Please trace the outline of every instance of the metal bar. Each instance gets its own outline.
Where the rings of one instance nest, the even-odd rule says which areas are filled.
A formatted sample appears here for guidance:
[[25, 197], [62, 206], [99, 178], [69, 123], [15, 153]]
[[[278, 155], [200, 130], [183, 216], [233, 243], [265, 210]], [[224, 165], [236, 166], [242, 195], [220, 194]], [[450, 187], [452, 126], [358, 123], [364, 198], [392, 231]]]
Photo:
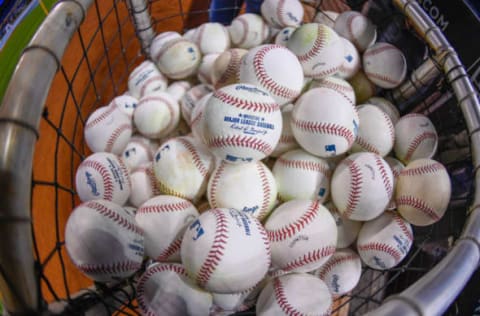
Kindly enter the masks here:
[[141, 44], [142, 49], [143, 53], [146, 57], [150, 57], [150, 46], [153, 39], [155, 35], [152, 26], [151, 16], [148, 7], [148, 1], [142, 0], [128, 0], [127, 2], [129, 6], [130, 14], [133, 18], [136, 34]]
[[62, 1], [51, 12], [42, 24], [23, 54], [11, 79], [0, 109], [0, 176], [0, 202], [0, 230], [3, 238], [0, 244], [0, 290], [6, 310], [12, 315], [23, 315], [30, 314], [40, 309], [41, 300], [35, 263], [31, 230], [30, 204], [31, 198], [31, 179], [33, 151], [38, 134], [38, 127], [44, 103], [63, 54], [72, 36], [83, 20], [93, 0]]

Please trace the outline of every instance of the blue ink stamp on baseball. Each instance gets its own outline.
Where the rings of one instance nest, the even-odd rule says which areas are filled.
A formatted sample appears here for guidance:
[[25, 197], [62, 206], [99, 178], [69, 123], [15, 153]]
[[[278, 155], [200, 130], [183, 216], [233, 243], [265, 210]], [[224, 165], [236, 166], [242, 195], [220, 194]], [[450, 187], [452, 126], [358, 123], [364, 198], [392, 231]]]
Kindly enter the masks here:
[[197, 219], [191, 224], [189, 228], [190, 230], [194, 230], [196, 231], [196, 235], [192, 238], [194, 241], [198, 240], [204, 233], [204, 229], [203, 229], [199, 220]]
[[98, 191], [96, 182], [93, 177], [92, 174], [87, 171], [85, 174], [87, 181], [87, 185], [90, 186], [91, 192], [94, 196], [100, 196], [100, 194]]

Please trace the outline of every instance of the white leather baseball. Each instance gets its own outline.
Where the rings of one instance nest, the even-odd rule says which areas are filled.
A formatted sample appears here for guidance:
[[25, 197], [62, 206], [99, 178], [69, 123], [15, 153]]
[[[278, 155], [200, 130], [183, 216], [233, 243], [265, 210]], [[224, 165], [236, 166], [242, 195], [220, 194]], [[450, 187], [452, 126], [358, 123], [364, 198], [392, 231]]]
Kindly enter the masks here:
[[399, 86], [405, 80], [407, 69], [406, 59], [402, 51], [393, 45], [388, 43], [376, 43], [366, 50], [363, 55], [363, 69], [368, 78], [379, 87], [387, 89], [392, 89]]
[[159, 185], [160, 190], [165, 194], [177, 196], [189, 200], [196, 201], [205, 193], [209, 177], [213, 168], [214, 161], [212, 156], [204, 145], [192, 137], [185, 136], [170, 139], [161, 145], [154, 156], [154, 173]]
[[338, 210], [342, 216], [352, 220], [368, 221], [380, 215], [386, 208], [393, 194], [393, 175], [391, 170], [386, 161], [376, 154], [364, 152], [366, 153], [357, 153], [350, 155], [337, 166], [332, 176], [331, 187], [331, 192], [332, 200]]
[[339, 36], [329, 27], [323, 24], [313, 23], [308, 23], [302, 25], [295, 30], [288, 41], [287, 46], [298, 58], [302, 66], [305, 76], [319, 79], [336, 74], [343, 62], [344, 52], [342, 43]]
[[313, 272], [315, 275], [325, 282], [332, 295], [337, 296], [346, 294], [356, 287], [360, 279], [362, 272], [362, 265], [361, 260], [358, 254], [349, 248], [338, 249], [328, 261], [321, 267]]
[[205, 144], [205, 137], [204, 133], [205, 125], [205, 119], [204, 112], [206, 104], [213, 94], [212, 92], [205, 95], [199, 100], [197, 101], [195, 106], [192, 111], [191, 116], [190, 126], [192, 133], [195, 138]]
[[309, 87], [311, 89], [321, 87], [329, 88], [339, 93], [344, 97], [354, 106], [356, 105], [356, 101], [355, 92], [353, 88], [349, 82], [343, 79], [334, 76], [330, 76], [322, 79], [316, 80], [312, 80], [312, 81]]
[[167, 92], [156, 92], [141, 98], [134, 112], [133, 121], [138, 131], [143, 135], [149, 138], [158, 139], [166, 135], [175, 129], [179, 123], [180, 115], [180, 109], [178, 104]]
[[197, 76], [200, 82], [207, 85], [211, 86], [212, 84], [212, 77], [213, 65], [216, 59], [219, 55], [218, 53], [210, 53], [212, 54], [205, 55], [203, 56], [202, 61], [198, 69]]
[[355, 11], [345, 11], [338, 15], [339, 16], [335, 19], [334, 30], [341, 36], [352, 42], [360, 53], [364, 52], [367, 48], [375, 43], [377, 36], [376, 26], [365, 16], [359, 12]]
[[223, 311], [224, 315], [231, 315], [232, 313], [244, 311], [248, 310], [254, 306], [256, 302], [259, 292], [263, 288], [264, 282], [260, 282], [258, 285], [251, 289], [237, 293], [230, 294], [212, 293], [214, 306], [215, 306], [219, 313], [218, 315], [223, 315], [221, 314]]
[[372, 152], [383, 157], [387, 155], [393, 148], [395, 137], [395, 133], [394, 126], [389, 116], [377, 106], [366, 104], [359, 107], [358, 112], [360, 123], [357, 136], [350, 152]]
[[189, 41], [193, 41], [195, 40], [195, 36], [197, 28], [192, 28], [188, 30], [183, 34], [183, 38], [189, 40]]
[[405, 257], [408, 253], [413, 243], [413, 232], [410, 224], [396, 212], [392, 211], [386, 211], [376, 219], [364, 223], [357, 239], [357, 250], [363, 262], [370, 267], [379, 270], [383, 270], [392, 268], [399, 264]]
[[130, 117], [117, 107], [115, 106], [105, 106], [97, 109], [91, 114], [85, 124], [84, 131], [84, 137], [88, 147], [93, 152], [110, 152], [116, 154], [120, 154], [131, 138], [132, 132], [132, 123]]
[[141, 268], [144, 253], [143, 242], [143, 236], [141, 230], [136, 226], [133, 215], [117, 204], [104, 200], [92, 200], [83, 203], [76, 207], [69, 216], [65, 230], [65, 247], [69, 256], [77, 268], [91, 279], [100, 282], [116, 282], [132, 275]]
[[238, 83], [240, 63], [242, 58], [248, 52], [246, 49], [236, 48], [232, 48], [220, 54], [215, 61], [213, 66], [212, 73], [212, 82], [216, 90], [217, 89], [231, 84]]
[[374, 83], [369, 80], [361, 68], [355, 75], [348, 80], [354, 90], [357, 104], [361, 104], [376, 94], [376, 87]]
[[256, 314], [266, 316], [309, 315], [330, 315], [333, 300], [326, 283], [313, 275], [302, 273], [293, 273], [274, 278], [270, 280], [260, 294], [256, 307]]
[[397, 159], [392, 157], [384, 157], [385, 160], [389, 165], [392, 171], [393, 177], [394, 175], [394, 193], [387, 207], [387, 211], [388, 210], [396, 209], [395, 196], [396, 189], [397, 185], [398, 177], [399, 176], [401, 171], [405, 168], [405, 165]]
[[321, 24], [324, 24], [333, 29], [334, 27], [335, 21], [339, 14], [339, 13], [332, 11], [324, 10], [320, 10], [315, 16], [313, 22]]
[[400, 118], [400, 114], [398, 109], [397, 108], [393, 103], [386, 99], [382, 97], [370, 97], [365, 103], [367, 104], [371, 104], [377, 106], [382, 110], [389, 116], [391, 120], [394, 125], [397, 123]]
[[409, 163], [400, 173], [397, 183], [395, 201], [398, 212], [410, 223], [417, 226], [425, 226], [430, 225], [440, 220], [447, 210], [450, 199], [451, 191], [451, 184], [449, 175], [445, 167], [440, 163], [434, 160], [428, 159], [418, 159]]
[[194, 38], [194, 41], [198, 46], [203, 55], [215, 53], [219, 54], [230, 48], [230, 44], [231, 44], [229, 32], [225, 26], [219, 23], [210, 22], [201, 24], [196, 30]]
[[265, 44], [251, 49], [242, 59], [239, 70], [239, 76], [240, 82], [255, 85], [267, 91], [280, 106], [287, 104], [297, 98], [300, 94], [302, 89], [304, 77], [301, 65], [296, 56], [289, 50], [282, 46], [274, 44]]
[[246, 13], [238, 16], [233, 20], [228, 28], [231, 40], [232, 46], [240, 48], [249, 49], [254, 47], [260, 45], [265, 42], [268, 37], [269, 33], [269, 28], [260, 15], [255, 14], [251, 13]]
[[260, 9], [262, 15], [266, 22], [276, 28], [279, 29], [290, 26], [294, 27], [300, 25], [303, 19], [304, 11], [302, 4], [299, 0], [266, 0], [262, 2]]
[[204, 96], [212, 91], [211, 88], [204, 84], [198, 84], [188, 90], [182, 98], [180, 102], [182, 116], [185, 121], [190, 125], [191, 121], [191, 114], [197, 102]]
[[361, 67], [362, 61], [360, 56], [357, 50], [353, 44], [348, 40], [341, 36], [340, 38], [343, 44], [344, 52], [344, 58], [339, 70], [337, 76], [344, 79], [348, 79], [353, 77], [358, 71]]
[[138, 207], [135, 219], [139, 228], [144, 232], [145, 244], [145, 254], [155, 261], [162, 262], [180, 262], [180, 248], [184, 232], [190, 224], [199, 214], [197, 210], [193, 204], [187, 200], [178, 197], [167, 195], [159, 195], [147, 200], [142, 205]]
[[75, 187], [80, 200], [83, 202], [96, 199], [104, 199], [122, 205], [127, 201], [131, 191], [131, 185], [129, 177], [129, 171], [122, 161], [115, 155], [111, 153], [98, 152], [89, 156], [81, 163], [76, 171], [75, 180]]
[[205, 126], [204, 133], [206, 143], [213, 154], [218, 158], [233, 163], [241, 163], [257, 161], [271, 154], [279, 140], [282, 128], [282, 119], [279, 105], [274, 100], [265, 90], [250, 84], [234, 84], [216, 90], [205, 106]]
[[274, 176], [277, 184], [279, 197], [282, 201], [287, 201], [295, 199], [317, 199], [323, 202], [329, 197], [331, 172], [329, 165], [324, 159], [314, 156], [301, 149], [297, 149], [285, 153], [276, 160], [272, 170]]
[[160, 190], [157, 183], [153, 170], [153, 166], [152, 162], [148, 162], [141, 165], [134, 169], [130, 173], [131, 189], [131, 193], [129, 197], [129, 201], [131, 205], [135, 206], [135, 209], [139, 207], [148, 200], [156, 196], [161, 194]]
[[[237, 293], [252, 288], [264, 278], [270, 265], [270, 245], [265, 230], [258, 220], [243, 212], [233, 209], [211, 209], [201, 214], [189, 227], [186, 231], [181, 246], [181, 253], [182, 261], [190, 277], [201, 287], [216, 293]], [[239, 249], [248, 249], [248, 251], [239, 251]]]
[[277, 194], [277, 186], [272, 173], [262, 162], [254, 162], [246, 164], [229, 164], [222, 161], [217, 165], [210, 178], [207, 190], [207, 198], [212, 208], [233, 208], [245, 212], [261, 221], [268, 215], [275, 205]]
[[164, 75], [160, 72], [153, 62], [146, 60], [134, 69], [129, 76], [128, 83], [129, 92], [134, 98], [138, 99], [152, 92], [160, 91], [164, 91], [167, 86], [167, 80]]
[[156, 55], [152, 55], [152, 58], [156, 63], [160, 71], [166, 76], [171, 79], [184, 79], [194, 74], [199, 66], [201, 61], [201, 52], [196, 44], [183, 38], [172, 39], [162, 46]]
[[114, 98], [109, 105], [110, 106], [118, 107], [121, 110], [126, 114], [128, 115], [131, 120], [133, 116], [133, 113], [138, 103], [138, 99], [135, 98], [129, 95], [121, 95]]
[[438, 136], [435, 127], [428, 117], [422, 114], [412, 113], [401, 117], [395, 126], [395, 141], [394, 148], [395, 156], [404, 163], [407, 164], [411, 161], [421, 158], [432, 158], [436, 152], [438, 143]]
[[327, 261], [330, 256], [335, 252], [337, 237], [337, 229], [334, 219], [328, 210], [317, 200], [292, 200], [282, 204], [274, 210], [265, 223], [265, 228], [271, 244], [272, 258], [272, 267], [287, 272], [309, 272], [318, 268]]
[[155, 146], [149, 139], [139, 135], [135, 135], [137, 136], [133, 136], [125, 147], [121, 155], [122, 160], [129, 170], [133, 170], [138, 167], [142, 164], [152, 161], [154, 152], [157, 148], [153, 149]]
[[337, 229], [337, 241], [336, 248], [347, 248], [355, 241], [362, 226], [362, 221], [354, 221], [341, 216], [334, 204], [330, 201], [325, 204], [325, 206], [330, 212], [334, 218], [336, 223]]
[[292, 131], [297, 141], [302, 148], [315, 155], [323, 158], [341, 155], [349, 150], [353, 144], [356, 136], [359, 124], [356, 108], [340, 93], [330, 88], [322, 87], [312, 89], [304, 93], [296, 102], [292, 114]]
[[282, 117], [282, 129], [280, 138], [278, 143], [274, 150], [270, 155], [272, 157], [278, 157], [284, 153], [291, 150], [299, 148], [299, 146], [293, 134], [291, 124], [292, 116], [293, 104], [290, 103], [282, 107], [281, 111]]
[[188, 90], [190, 90], [191, 86], [190, 82], [183, 80], [179, 81], [175, 81], [173, 82], [167, 87], [166, 92], [170, 94], [177, 102], [180, 102]]
[[149, 316], [163, 316], [180, 315], [203, 316], [208, 315], [212, 305], [212, 295], [191, 283], [184, 268], [181, 264], [173, 263], [156, 263], [149, 266], [139, 279], [137, 285], [137, 299], [142, 315]]
[[159, 52], [162, 47], [167, 43], [172, 40], [177, 39], [183, 37], [178, 32], [172, 31], [167, 31], [161, 33], [154, 37], [151, 43], [150, 48], [150, 56], [156, 56]]
[[292, 33], [295, 31], [296, 27], [292, 27], [290, 26], [282, 29], [276, 34], [274, 43], [278, 45], [280, 45], [286, 47], [289, 39]]

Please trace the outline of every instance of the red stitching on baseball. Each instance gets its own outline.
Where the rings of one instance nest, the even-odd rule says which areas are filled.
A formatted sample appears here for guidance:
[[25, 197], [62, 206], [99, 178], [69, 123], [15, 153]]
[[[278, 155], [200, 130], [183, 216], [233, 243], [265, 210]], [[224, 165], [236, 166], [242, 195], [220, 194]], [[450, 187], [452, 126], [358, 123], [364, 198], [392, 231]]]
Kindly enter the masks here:
[[312, 201], [307, 211], [302, 214], [302, 216], [295, 221], [283, 227], [276, 229], [268, 230], [267, 228], [267, 233], [268, 237], [271, 242], [277, 242], [285, 240], [293, 236], [305, 228], [305, 226], [310, 224], [314, 220], [318, 213], [321, 203], [318, 200]]
[[260, 102], [242, 99], [238, 97], [226, 93], [220, 89], [214, 92], [214, 97], [218, 98], [221, 101], [230, 105], [234, 106], [239, 109], [246, 110], [254, 111], [258, 113], [271, 113], [280, 110], [279, 105], [276, 103]]
[[376, 153], [374, 154], [380, 155], [380, 153], [378, 149], [373, 145], [366, 140], [366, 139], [359, 135], [358, 134], [355, 140], [355, 143], [361, 147], [369, 152]]
[[435, 173], [442, 170], [445, 170], [445, 168], [441, 163], [435, 162], [435, 163], [422, 166], [414, 168], [404, 169], [400, 172], [400, 175], [405, 176], [414, 176], [432, 173]]
[[229, 51], [230, 55], [230, 59], [226, 69], [224, 71], [218, 80], [215, 84], [216, 89], [220, 88], [220, 86], [226, 83], [228, 83], [231, 78], [237, 78], [238, 74], [239, 67], [241, 59], [239, 54], [237, 50], [236, 49], [232, 49], [230, 50]]
[[175, 254], [179, 252], [181, 247], [182, 239], [183, 238], [178, 238], [170, 244], [156, 259], [158, 262], [166, 261]]
[[146, 205], [142, 206], [137, 210], [137, 214], [143, 214], [162, 213], [167, 212], [165, 213], [183, 211], [193, 206], [192, 203], [187, 200], [184, 200], [186, 201], [182, 201], [173, 203], [156, 204], [150, 205]]
[[278, 305], [285, 314], [285, 315], [294, 316], [305, 316], [304, 313], [298, 310], [293, 306], [290, 304], [286, 295], [282, 284], [279, 278], [275, 278], [273, 281], [274, 296], [276, 301]]
[[191, 119], [190, 125], [193, 130], [193, 128], [198, 122], [199, 122], [202, 117], [203, 113], [203, 111], [199, 111], [193, 119]]
[[[174, 105], [171, 104], [170, 100], [158, 95], [153, 95], [143, 98], [137, 105], [137, 109], [142, 106], [145, 102], [154, 101], [160, 101], [164, 103], [167, 107], [168, 111], [169, 111], [170, 119], [167, 126], [163, 129], [163, 131], [167, 131], [171, 129], [173, 124], [177, 124], [176, 123], [174, 119]], [[156, 135], [157, 134], [152, 134], [154, 135], [145, 135], [148, 137], [152, 137]]]
[[350, 174], [351, 178], [348, 199], [344, 215], [346, 218], [350, 218], [360, 200], [361, 196], [362, 189], [363, 179], [360, 167], [352, 160], [347, 158], [343, 162], [349, 169]]
[[425, 119], [426, 117], [425, 115], [417, 113], [410, 113], [405, 115], [400, 119], [402, 120], [408, 118], [420, 118]]
[[393, 193], [393, 181], [390, 180], [388, 176], [387, 169], [386, 169], [382, 160], [379, 156], [375, 156], [375, 162], [379, 170], [383, 183], [387, 193], [387, 194], [390, 199]]
[[191, 156], [194, 164], [197, 169], [204, 178], [207, 178], [208, 176], [209, 171], [203, 162], [201, 158], [193, 144], [191, 142], [184, 138], [177, 138], [177, 139], [187, 150]]
[[412, 142], [411, 142], [406, 155], [404, 159], [408, 162], [410, 160], [415, 151], [422, 142], [427, 139], [432, 139], [435, 141], [437, 140], [437, 136], [436, 133], [432, 132], [423, 132], [415, 137]]
[[[162, 75], [155, 75], [155, 76], [150, 78], [144, 82], [140, 91], [140, 97], [142, 97], [145, 95], [145, 91], [148, 85], [153, 82], [158, 81], [164, 83], [165, 79]], [[156, 91], [158, 90], [154, 90], [152, 91]]]
[[431, 207], [424, 201], [420, 199], [413, 196], [398, 196], [395, 201], [397, 206], [397, 207], [402, 206], [408, 206], [416, 209], [420, 211], [432, 219], [436, 221], [438, 221], [440, 218], [436, 213], [434, 209]]
[[122, 124], [114, 130], [108, 139], [104, 150], [106, 151], [104, 152], [111, 152], [115, 143], [123, 132], [128, 131], [132, 132], [131, 131], [131, 124]]
[[219, 182], [222, 174], [225, 168], [225, 163], [222, 162], [211, 176], [212, 178], [210, 188], [210, 192], [209, 201], [212, 207], [219, 207], [216, 197], [218, 185]]
[[212, 148], [225, 147], [242, 147], [251, 148], [264, 154], [269, 155], [273, 150], [270, 144], [260, 139], [241, 135], [231, 135], [229, 136], [220, 136], [211, 138], [207, 140], [207, 145]]
[[[271, 247], [267, 232], [263, 225], [261, 224], [259, 220], [255, 220], [252, 222], [254, 222], [261, 237], [264, 244], [265, 248], [267, 251], [267, 266], [270, 267], [271, 263]], [[261, 281], [259, 281], [256, 285], [251, 288], [252, 289], [256, 287]]]
[[262, 187], [262, 193], [263, 191], [262, 200], [262, 204], [261, 204], [258, 217], [260, 218], [266, 215], [269, 210], [270, 199], [271, 191], [270, 184], [269, 182], [263, 165], [259, 163], [257, 163], [257, 171], [258, 171]]
[[157, 180], [154, 174], [153, 167], [153, 165], [150, 165], [149, 167], [144, 170], [150, 182], [152, 188], [152, 192], [154, 196], [162, 194], [161, 193], [159, 186], [158, 188]]
[[113, 106], [109, 106], [105, 111], [92, 121], [86, 124], [84, 129], [86, 129], [91, 128], [105, 119], [117, 109], [117, 108]]
[[285, 158], [281, 157], [279, 157], [276, 162], [288, 168], [292, 168], [304, 170], [317, 172], [323, 174], [325, 177], [330, 178], [330, 173], [331, 173], [328, 167], [321, 163], [312, 161], [302, 160], [289, 160]]
[[108, 264], [75, 264], [79, 269], [85, 273], [96, 274], [114, 274], [125, 272], [133, 272], [139, 270], [141, 267], [141, 263], [132, 261], [128, 261], [124, 262], [120, 262]]
[[181, 37], [182, 38], [176, 38], [169, 41], [163, 45], [157, 54], [154, 58], [154, 59], [157, 63], [159, 60], [167, 50], [176, 45], [179, 43], [184, 42], [191, 43], [191, 42]]
[[[240, 16], [235, 19], [235, 20], [241, 23], [243, 27], [244, 30], [243, 31], [242, 36], [239, 41], [238, 43], [234, 43], [237, 46], [241, 46], [247, 39], [248, 34], [249, 30], [248, 23], [249, 22], [245, 21], [243, 16]], [[233, 38], [232, 41], [233, 42]]]
[[288, 26], [288, 22], [286, 21], [285, 20], [283, 15], [284, 11], [284, 8], [285, 0], [279, 0], [277, 4], [276, 13], [278, 19], [281, 25], [279, 25], [277, 26], [283, 27]]
[[365, 73], [369, 78], [374, 78], [389, 83], [393, 85], [397, 85], [401, 82], [385, 75], [380, 74], [367, 71], [365, 71]]
[[409, 226], [408, 227], [404, 219], [400, 216], [394, 213], [393, 214], [393, 218], [395, 222], [400, 228], [404, 234], [409, 240], [411, 243], [413, 240], [413, 236], [412, 231]]
[[318, 277], [324, 281], [326, 276], [336, 265], [341, 264], [350, 261], [355, 261], [358, 257], [357, 255], [351, 254], [347, 254], [349, 255], [345, 255], [334, 257], [333, 257], [326, 262], [320, 269], [317, 273], [318, 273]]
[[292, 118], [292, 123], [298, 128], [304, 131], [311, 133], [317, 133], [328, 134], [337, 136], [345, 138], [345, 139], [350, 147], [353, 144], [355, 137], [352, 131], [345, 127], [341, 126], [337, 124], [313, 121], [299, 120]]
[[353, 43], [356, 48], [360, 50], [362, 47], [358, 41], [357, 40], [353, 33], [353, 21], [356, 17], [360, 16], [360, 13], [350, 13], [349, 17], [347, 19], [347, 28], [348, 36], [350, 37], [349, 40]]
[[372, 242], [362, 245], [358, 245], [358, 250], [363, 251], [375, 251], [382, 252], [388, 254], [392, 257], [394, 258], [395, 262], [399, 262], [402, 258], [402, 255], [398, 250], [391, 246], [383, 243], [377, 242]]
[[253, 67], [256, 77], [261, 85], [274, 95], [290, 100], [294, 98], [300, 94], [300, 90], [294, 90], [275, 82], [275, 80], [269, 76], [265, 68], [264, 61], [266, 54], [275, 49], [288, 50], [280, 45], [271, 44], [263, 47], [256, 52], [253, 58]]
[[205, 261], [201, 267], [196, 278], [196, 282], [202, 287], [205, 287], [218, 264], [219, 264], [224, 254], [225, 248], [228, 238], [228, 223], [225, 215], [222, 211], [218, 209], [211, 210], [211, 211], [215, 218], [216, 222], [215, 228], [216, 228], [213, 242], [211, 247], [208, 253]]
[[279, 143], [283, 143], [287, 144], [296, 142], [296, 140], [293, 135], [285, 135], [283, 134], [280, 136]]
[[80, 168], [91, 168], [99, 173], [102, 178], [103, 182], [104, 194], [103, 192], [102, 198], [106, 200], [111, 201], [113, 200], [113, 196], [114, 184], [112, 177], [111, 179], [110, 171], [102, 164], [97, 161], [91, 160], [87, 160], [82, 162]]
[[398, 50], [395, 46], [388, 44], [384, 43], [378, 47], [372, 49], [372, 48], [367, 49], [367, 51], [363, 54], [363, 58], [380, 53], [387, 50], [393, 50], [398, 51]]
[[186, 200], [189, 200], [189, 197], [188, 197], [184, 194], [177, 191], [176, 191], [163, 182], [157, 179], [157, 184], [159, 189], [163, 194], [176, 196]]
[[319, 51], [323, 49], [325, 42], [324, 32], [323, 29], [319, 23], [319, 25], [317, 31], [318, 32], [312, 47], [311, 48], [311, 49], [304, 54], [299, 56], [297, 56], [300, 62], [304, 63], [312, 59], [316, 56]]
[[288, 272], [298, 268], [304, 267], [304, 266], [312, 263], [316, 263], [320, 260], [326, 257], [333, 255], [337, 247], [333, 246], [328, 246], [313, 250], [308, 252], [302, 256], [290, 262], [284, 267], [281, 268], [283, 271]]
[[381, 111], [384, 118], [387, 123], [388, 127], [388, 131], [390, 136], [391, 143], [394, 144], [395, 137], [394, 139], [395, 130], [391, 119], [383, 110]]
[[[320, 72], [316, 72], [314, 73], [315, 77], [327, 77], [332, 75], [338, 72], [339, 68], [338, 66], [324, 70]], [[313, 69], [316, 68], [314, 65]], [[352, 103], [351, 101], [350, 103]]]
[[110, 219], [122, 227], [130, 231], [143, 236], [143, 234], [141, 230], [133, 223], [127, 219], [122, 217], [121, 215], [116, 212], [110, 209], [102, 204], [95, 201], [90, 201], [85, 205], [88, 207], [99, 212], [102, 215]]

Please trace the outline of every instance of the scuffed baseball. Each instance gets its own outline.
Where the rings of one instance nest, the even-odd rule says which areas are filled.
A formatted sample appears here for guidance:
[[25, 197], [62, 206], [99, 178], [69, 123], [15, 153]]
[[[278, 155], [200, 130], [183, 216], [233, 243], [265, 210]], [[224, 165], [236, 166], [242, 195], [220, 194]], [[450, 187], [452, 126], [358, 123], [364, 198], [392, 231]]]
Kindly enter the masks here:
[[154, 152], [156, 150], [155, 145], [152, 141], [145, 137], [138, 135], [133, 136], [125, 147], [121, 155], [122, 160], [129, 169], [129, 170], [133, 170], [138, 167], [142, 164], [152, 161]]
[[178, 103], [183, 98], [186, 93], [191, 87], [191, 86], [190, 82], [183, 80], [179, 81], [175, 81], [173, 82], [167, 87], [166, 92], [169, 93]]
[[303, 6], [299, 0], [265, 0], [261, 5], [260, 10], [263, 17], [267, 23], [276, 28], [279, 29], [286, 27], [294, 27], [299, 26], [303, 19], [304, 11]]
[[157, 183], [153, 170], [153, 165], [150, 161], [141, 165], [134, 169], [130, 173], [131, 189], [131, 193], [129, 197], [129, 201], [131, 205], [135, 206], [135, 209], [139, 207], [148, 200], [156, 196], [161, 194], [160, 190]]
[[388, 43], [376, 43], [366, 50], [363, 55], [363, 69], [368, 78], [379, 87], [387, 89], [392, 89], [399, 86], [405, 80], [407, 69], [406, 59], [402, 51], [393, 45]]
[[212, 82], [215, 88], [218, 89], [231, 84], [238, 83], [239, 75], [239, 71], [241, 60], [248, 51], [246, 49], [236, 48], [232, 48], [220, 54], [215, 61], [213, 67], [211, 77], [212, 75]]
[[219, 23], [210, 22], [201, 24], [196, 30], [194, 38], [195, 43], [197, 44], [203, 55], [216, 53], [219, 54], [230, 48], [230, 36], [226, 27]]
[[184, 79], [194, 74], [199, 66], [201, 61], [201, 52], [196, 44], [187, 40], [183, 38], [177, 38], [170, 41], [163, 45], [157, 54], [152, 56], [152, 58], [156, 63], [160, 71], [166, 76], [171, 79]]
[[128, 95], [121, 95], [114, 98], [109, 105], [110, 106], [118, 107], [121, 110], [130, 117], [130, 120], [133, 116], [133, 113], [138, 103], [138, 99]]
[[329, 88], [339, 93], [344, 97], [354, 106], [356, 105], [356, 101], [355, 92], [351, 84], [347, 81], [340, 78], [334, 76], [330, 76], [322, 79], [316, 80], [312, 80], [311, 85], [310, 83], [309, 89], [317, 88], [322, 87]]
[[299, 148], [299, 146], [293, 134], [291, 126], [293, 104], [290, 103], [282, 107], [281, 111], [282, 115], [282, 129], [280, 138], [278, 143], [274, 150], [270, 155], [272, 157], [278, 157], [284, 153], [291, 150]]
[[192, 111], [191, 116], [190, 126], [193, 136], [198, 140], [205, 143], [205, 137], [204, 133], [205, 127], [205, 118], [204, 113], [205, 107], [207, 103], [213, 94], [212, 92], [205, 95], [199, 100], [197, 101], [195, 106]]
[[329, 165], [324, 159], [314, 156], [301, 149], [291, 151], [287, 152], [278, 158], [275, 163], [272, 170], [274, 176], [278, 187], [279, 198], [283, 201], [287, 201], [295, 199], [317, 199], [323, 202], [329, 197], [331, 172]]
[[240, 48], [249, 49], [262, 44], [267, 40], [269, 33], [269, 29], [267, 25], [260, 15], [252, 13], [247, 13], [237, 16], [232, 22], [228, 29], [231, 38], [232, 46]]
[[398, 177], [395, 198], [395, 202], [399, 213], [410, 223], [417, 226], [425, 226], [430, 225], [440, 220], [447, 210], [451, 194], [451, 183], [449, 175], [445, 167], [440, 163], [431, 159], [418, 159], [409, 163], [400, 173]]
[[177, 39], [182, 37], [182, 35], [177, 32], [173, 31], [167, 31], [161, 33], [154, 37], [151, 43], [150, 48], [150, 56], [154, 56], [158, 55], [159, 52], [163, 46], [172, 40]]
[[394, 193], [387, 207], [387, 210], [391, 210], [396, 209], [395, 196], [396, 189], [398, 180], [398, 176], [399, 176], [401, 171], [405, 168], [405, 165], [397, 159], [396, 159], [392, 157], [385, 157], [385, 160], [389, 165], [392, 171], [394, 178]]
[[112, 202], [100, 199], [85, 202], [77, 206], [70, 215], [66, 224], [65, 233], [65, 247], [69, 256], [77, 268], [88, 277], [99, 282], [116, 282], [132, 275], [141, 268], [144, 253], [143, 242], [143, 235], [140, 229], [136, 226], [133, 215], [122, 207]]
[[292, 33], [295, 31], [296, 27], [289, 26], [282, 29], [276, 34], [274, 43], [278, 45], [280, 45], [286, 47], [289, 39]]
[[357, 104], [365, 103], [365, 101], [372, 97], [376, 94], [376, 87], [374, 83], [370, 81], [361, 68], [355, 75], [348, 80], [354, 90]]
[[359, 12], [353, 11], [345, 11], [338, 15], [338, 16], [335, 20], [334, 29], [339, 35], [347, 39], [354, 44], [357, 49], [360, 53], [364, 52], [367, 48], [375, 43], [377, 36], [376, 26], [365, 16]]
[[184, 232], [190, 224], [199, 214], [197, 210], [193, 204], [187, 200], [178, 197], [166, 195], [159, 195], [149, 199], [139, 206], [135, 217], [138, 227], [143, 230], [145, 241], [145, 254], [156, 261], [163, 262], [180, 262], [180, 248]]
[[397, 108], [393, 103], [386, 99], [382, 97], [370, 97], [365, 103], [374, 105], [378, 107], [382, 110], [389, 116], [391, 120], [394, 125], [397, 123], [400, 118], [400, 114], [398, 109]]
[[353, 44], [348, 40], [342, 37], [341, 36], [341, 40], [343, 44], [344, 52], [344, 58], [342, 63], [337, 74], [336, 75], [341, 78], [345, 79], [349, 79], [353, 77], [358, 71], [361, 67], [362, 61], [360, 56], [357, 50]]
[[398, 265], [407, 255], [413, 243], [413, 232], [410, 224], [397, 213], [393, 211], [387, 211], [375, 219], [364, 223], [357, 239], [357, 250], [363, 262], [371, 268], [379, 270], [384, 270], [392, 268]]
[[216, 59], [219, 55], [219, 53], [210, 53], [212, 54], [205, 55], [203, 56], [202, 61], [198, 69], [197, 76], [200, 82], [204, 84], [211, 85], [212, 85], [212, 76], [213, 66]]
[[[181, 257], [190, 278], [203, 288], [216, 293], [237, 293], [252, 288], [264, 278], [270, 265], [270, 245], [265, 230], [258, 220], [243, 212], [233, 209], [211, 209], [201, 214], [189, 227], [185, 232], [181, 247]], [[249, 251], [239, 251], [240, 247]], [[239, 267], [249, 267], [247, 269]]]
[[222, 311], [224, 315], [231, 315], [232, 313], [245, 311], [248, 310], [254, 306], [256, 302], [259, 293], [263, 288], [265, 282], [261, 281], [260, 283], [253, 288], [237, 293], [230, 294], [212, 293], [213, 301], [215, 308], [219, 313], [214, 315], [222, 315]]
[[128, 80], [128, 88], [130, 93], [132, 97], [138, 99], [152, 92], [163, 91], [167, 88], [167, 80], [157, 67], [152, 61], [146, 60], [134, 69], [130, 74]]
[[333, 29], [334, 27], [335, 21], [339, 14], [339, 13], [332, 11], [324, 10], [320, 10], [315, 16], [313, 22], [321, 24], [324, 24], [329, 27]]
[[181, 109], [181, 113], [184, 120], [190, 125], [191, 123], [191, 115], [194, 108], [197, 102], [204, 96], [212, 91], [210, 87], [205, 84], [198, 84], [188, 90], [182, 98], [180, 102]]

